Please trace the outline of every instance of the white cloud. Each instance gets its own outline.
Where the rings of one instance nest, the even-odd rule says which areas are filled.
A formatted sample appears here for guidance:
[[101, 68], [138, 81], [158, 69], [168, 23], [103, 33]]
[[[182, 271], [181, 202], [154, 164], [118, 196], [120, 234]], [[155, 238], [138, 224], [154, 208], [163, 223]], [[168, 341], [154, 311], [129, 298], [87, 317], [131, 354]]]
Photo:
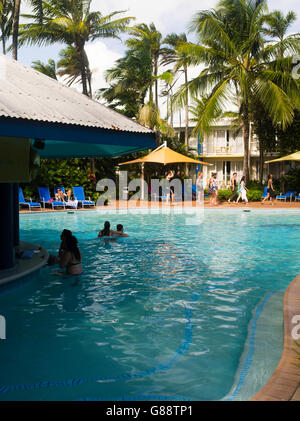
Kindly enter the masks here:
[[90, 67], [93, 74], [92, 81], [92, 86], [93, 90], [94, 90], [108, 86], [105, 80], [104, 74], [106, 70], [114, 66], [116, 60], [122, 56], [120, 54], [108, 48], [106, 44], [102, 41], [98, 40], [97, 42], [86, 44], [86, 52], [88, 56]]

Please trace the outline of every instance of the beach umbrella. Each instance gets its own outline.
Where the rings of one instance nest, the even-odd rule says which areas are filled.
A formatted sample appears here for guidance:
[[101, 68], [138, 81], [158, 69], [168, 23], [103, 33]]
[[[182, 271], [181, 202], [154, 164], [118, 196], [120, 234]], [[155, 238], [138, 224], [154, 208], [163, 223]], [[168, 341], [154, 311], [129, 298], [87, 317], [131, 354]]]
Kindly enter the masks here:
[[268, 164], [270, 164], [269, 163], [285, 161], [299, 161], [300, 163], [300, 151], [299, 151], [292, 154], [276, 159], [269, 161], [264, 162]]
[[[186, 156], [176, 152], [171, 149], [167, 147], [167, 142], [163, 142], [165, 143], [144, 157], [134, 160], [118, 164], [121, 165], [119, 166], [140, 163], [142, 164], [142, 172], [141, 179], [144, 180], [144, 164], [148, 162], [149, 163], [156, 163], [164, 165], [183, 163], [191, 164], [204, 165], [211, 166], [212, 164], [190, 158]], [[144, 185], [142, 182], [142, 199], [144, 199]]]
[[158, 163], [164, 165], [182, 163], [208, 165], [206, 166], [213, 165], [208, 163], [190, 158], [186, 156], [176, 152], [171, 149], [167, 147], [166, 142], [155, 150], [146, 156], [132, 161], [121, 163], [118, 165], [126, 165], [138, 163]]

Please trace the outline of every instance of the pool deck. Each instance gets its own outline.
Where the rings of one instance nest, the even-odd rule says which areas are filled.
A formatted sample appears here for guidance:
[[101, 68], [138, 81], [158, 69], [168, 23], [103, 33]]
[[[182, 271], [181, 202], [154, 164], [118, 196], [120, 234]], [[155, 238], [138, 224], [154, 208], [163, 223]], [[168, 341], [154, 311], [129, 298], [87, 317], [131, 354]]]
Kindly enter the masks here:
[[[70, 212], [86, 212], [92, 210], [111, 210], [137, 209], [157, 209], [178, 208], [182, 207], [191, 208], [201, 207], [201, 204], [189, 201], [187, 202], [175, 202], [175, 206], [171, 206], [169, 203], [161, 202], [151, 202], [141, 201], [137, 202], [127, 201], [112, 201], [107, 206], [86, 208], [82, 209], [57, 209], [53, 210], [49, 208], [43, 209], [40, 211], [30, 211], [26, 209], [19, 211], [23, 214], [42, 213], [53, 213], [69, 211]], [[243, 209], [247, 208], [252, 209], [266, 210], [279, 209], [289, 209], [300, 210], [300, 202], [278, 201], [273, 206], [269, 203], [261, 204], [261, 202], [251, 202], [247, 205], [241, 202], [238, 204], [224, 202], [216, 206], [210, 206], [208, 201], [206, 200], [204, 204], [204, 209]]]
[[[292, 349], [297, 347], [294, 342], [292, 334], [293, 329], [298, 325], [298, 335], [300, 332], [300, 274], [294, 280], [287, 289], [285, 294], [283, 310], [284, 314], [284, 346], [281, 359], [274, 373], [264, 387], [255, 395], [251, 399], [251, 401], [300, 401], [300, 367], [297, 367], [293, 364], [297, 363], [300, 364], [299, 357]], [[298, 315], [298, 321], [293, 323], [293, 318]], [[300, 339], [296, 342], [300, 343]]]

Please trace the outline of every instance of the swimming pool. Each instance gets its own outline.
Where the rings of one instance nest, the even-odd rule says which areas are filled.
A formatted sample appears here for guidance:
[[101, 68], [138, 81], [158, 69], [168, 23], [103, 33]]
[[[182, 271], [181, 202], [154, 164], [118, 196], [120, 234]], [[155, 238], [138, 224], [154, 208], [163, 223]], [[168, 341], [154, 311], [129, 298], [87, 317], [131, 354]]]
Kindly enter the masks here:
[[[256, 325], [272, 323], [273, 311], [267, 312], [268, 316], [260, 318], [274, 294], [281, 294], [300, 271], [299, 259], [300, 243], [300, 212], [258, 211], [251, 212], [210, 210], [205, 212], [204, 222], [200, 225], [186, 225], [186, 216], [178, 214], [140, 213], [126, 215], [121, 212], [109, 216], [96, 212], [60, 213], [20, 216], [21, 240], [43, 245], [52, 254], [59, 248], [59, 235], [63, 228], [71, 229], [77, 237], [83, 254], [84, 274], [79, 278], [52, 275], [53, 268], [45, 268], [20, 287], [0, 293], [0, 314], [6, 317], [8, 339], [0, 341], [0, 400], [80, 400], [84, 399], [107, 400], [218, 400], [226, 398], [235, 399], [245, 380], [239, 373], [251, 370], [242, 360], [249, 361], [250, 352], [246, 348], [251, 333], [257, 350], [263, 340], [265, 352], [258, 358], [271, 360], [275, 369], [282, 349], [271, 359], [272, 333], [254, 336]], [[130, 239], [107, 245], [95, 238], [107, 218], [114, 226], [121, 222], [130, 235]], [[282, 335], [279, 322], [277, 337]]]

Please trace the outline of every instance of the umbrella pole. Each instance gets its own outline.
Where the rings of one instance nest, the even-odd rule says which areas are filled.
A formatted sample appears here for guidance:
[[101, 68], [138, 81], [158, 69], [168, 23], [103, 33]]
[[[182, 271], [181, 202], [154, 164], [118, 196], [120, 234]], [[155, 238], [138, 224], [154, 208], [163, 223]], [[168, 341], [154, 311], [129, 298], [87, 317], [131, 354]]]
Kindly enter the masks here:
[[141, 200], [143, 200], [144, 202], [145, 198], [144, 179], [144, 163], [142, 163], [141, 170]]

